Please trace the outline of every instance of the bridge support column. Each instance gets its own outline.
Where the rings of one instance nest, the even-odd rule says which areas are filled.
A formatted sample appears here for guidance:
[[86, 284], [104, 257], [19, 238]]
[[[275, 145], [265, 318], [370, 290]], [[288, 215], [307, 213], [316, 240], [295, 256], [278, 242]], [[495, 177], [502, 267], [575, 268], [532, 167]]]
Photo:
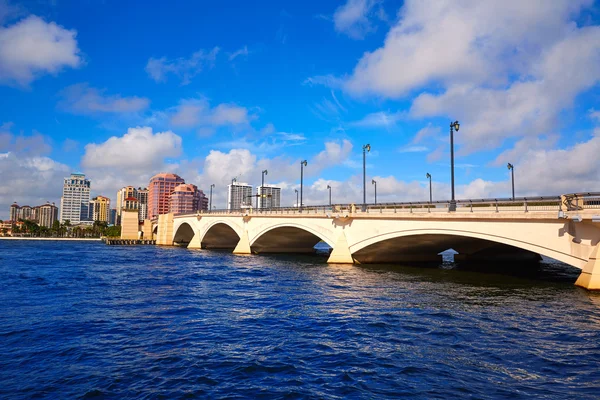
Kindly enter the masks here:
[[187, 247], [189, 249], [201, 249], [201, 241], [200, 234], [197, 232], [196, 232]]
[[343, 230], [338, 238], [327, 262], [329, 263], [346, 264], [354, 264], [354, 260], [351, 254], [344, 231]]
[[251, 250], [247, 230], [244, 229], [243, 233], [238, 243], [233, 252], [233, 254], [251, 254]]
[[579, 286], [589, 290], [600, 290], [600, 244], [595, 246], [595, 248], [591, 254], [587, 263], [583, 269], [575, 284], [577, 286]]

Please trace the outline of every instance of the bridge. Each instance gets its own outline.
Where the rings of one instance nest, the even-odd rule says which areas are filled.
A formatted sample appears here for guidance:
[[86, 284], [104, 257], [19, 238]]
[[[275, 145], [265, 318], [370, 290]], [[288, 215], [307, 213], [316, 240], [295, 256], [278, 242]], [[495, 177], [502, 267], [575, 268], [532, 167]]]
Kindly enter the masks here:
[[457, 201], [456, 211], [450, 211], [450, 202], [434, 202], [369, 204], [365, 208], [351, 204], [294, 208], [224, 210], [182, 215], [166, 214], [143, 225], [149, 229], [152, 225], [153, 237], [158, 245], [178, 245], [193, 249], [231, 249], [234, 254], [289, 253], [307, 253], [315, 251], [314, 246], [322, 241], [331, 247], [328, 263], [385, 263], [441, 261], [441, 252], [451, 248], [459, 253], [455, 255], [455, 261], [511, 262], [517, 260], [539, 260], [542, 254], [582, 270], [576, 285], [589, 289], [600, 289], [600, 192], [531, 198], [463, 200]]

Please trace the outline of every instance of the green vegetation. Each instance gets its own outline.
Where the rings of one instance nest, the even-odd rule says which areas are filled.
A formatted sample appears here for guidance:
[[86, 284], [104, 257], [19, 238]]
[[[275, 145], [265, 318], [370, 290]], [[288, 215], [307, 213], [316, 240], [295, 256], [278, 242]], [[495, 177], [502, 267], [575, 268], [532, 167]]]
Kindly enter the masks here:
[[[72, 226], [68, 219], [62, 224], [58, 221], [54, 222], [51, 228], [40, 226], [35, 222], [28, 220], [19, 220], [19, 223], [13, 224], [12, 231], [12, 236], [37, 237], [60, 237], [83, 238], [97, 238], [103, 236], [120, 236], [120, 227], [109, 226], [106, 222], [100, 221], [96, 221], [90, 226]], [[7, 230], [3, 228], [3, 234], [6, 234]]]

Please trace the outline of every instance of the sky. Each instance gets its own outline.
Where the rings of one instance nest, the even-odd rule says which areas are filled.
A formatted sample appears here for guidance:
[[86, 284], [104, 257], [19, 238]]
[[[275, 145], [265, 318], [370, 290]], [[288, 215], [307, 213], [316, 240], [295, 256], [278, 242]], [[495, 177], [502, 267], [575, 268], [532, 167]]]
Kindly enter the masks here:
[[366, 157], [368, 203], [373, 201], [375, 179], [378, 202], [425, 201], [430, 196], [426, 173], [432, 174], [433, 200], [450, 199], [450, 121], [459, 120], [461, 129], [454, 134], [457, 199], [511, 197], [509, 162], [514, 165], [516, 197], [600, 191], [600, 3], [592, 0], [444, 0], [236, 1], [200, 2], [196, 1], [38, 0], [20, 1], [0, 0], [0, 219], [7, 219], [11, 203], [35, 205], [60, 201], [63, 178], [76, 171], [91, 179], [92, 196], [105, 195], [116, 201], [116, 190], [127, 185], [146, 187], [152, 174], [172, 171], [207, 192], [214, 183], [213, 205], [225, 208], [227, 187], [232, 178], [257, 186], [266, 168], [266, 182], [282, 187], [282, 205], [293, 205], [300, 182], [300, 162], [305, 159], [304, 202], [308, 205], [327, 204], [330, 184], [334, 203], [362, 202], [363, 145], [372, 145]]

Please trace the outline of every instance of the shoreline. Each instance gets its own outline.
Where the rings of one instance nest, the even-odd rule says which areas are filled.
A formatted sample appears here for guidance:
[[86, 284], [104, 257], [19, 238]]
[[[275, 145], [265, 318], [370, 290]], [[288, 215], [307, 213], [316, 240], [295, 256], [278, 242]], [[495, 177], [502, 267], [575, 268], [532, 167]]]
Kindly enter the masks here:
[[42, 237], [0, 237], [0, 240], [23, 240], [46, 241], [101, 241], [101, 238], [64, 238]]

